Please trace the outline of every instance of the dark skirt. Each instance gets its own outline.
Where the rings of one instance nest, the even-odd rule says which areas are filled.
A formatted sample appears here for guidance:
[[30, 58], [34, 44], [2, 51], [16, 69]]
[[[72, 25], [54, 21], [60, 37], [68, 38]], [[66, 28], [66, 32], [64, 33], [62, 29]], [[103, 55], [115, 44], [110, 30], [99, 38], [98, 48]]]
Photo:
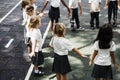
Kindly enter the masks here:
[[44, 57], [42, 51], [38, 51], [40, 52], [35, 52], [35, 57], [34, 55], [31, 59], [33, 64], [38, 66], [39, 65], [43, 64], [44, 62]]
[[48, 14], [50, 19], [52, 20], [56, 20], [60, 18], [60, 12], [59, 7], [56, 8], [51, 6], [50, 10], [49, 8], [49, 13]]
[[91, 76], [95, 78], [100, 78], [109, 79], [113, 79], [112, 69], [111, 65], [107, 66], [103, 66], [97, 65], [95, 64], [93, 68], [92, 75]]
[[52, 71], [56, 73], [65, 74], [71, 71], [71, 68], [68, 60], [68, 56], [66, 55], [61, 56], [55, 53], [54, 55], [54, 59]]

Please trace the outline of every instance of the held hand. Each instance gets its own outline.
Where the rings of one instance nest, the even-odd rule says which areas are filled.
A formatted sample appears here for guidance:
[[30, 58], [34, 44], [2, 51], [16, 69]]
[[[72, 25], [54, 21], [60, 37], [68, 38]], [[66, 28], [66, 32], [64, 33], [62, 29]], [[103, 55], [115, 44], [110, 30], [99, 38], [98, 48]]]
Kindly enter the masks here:
[[44, 16], [44, 13], [39, 13], [39, 15], [40, 17]]
[[82, 58], [89, 58], [85, 55], [81, 55]]
[[95, 11], [92, 9], [90, 9], [91, 14], [93, 12]]
[[108, 9], [108, 8], [107, 4], [104, 8], [104, 9]]
[[119, 68], [118, 64], [114, 64], [114, 67], [117, 72], [118, 67]]
[[120, 6], [118, 6], [118, 9], [120, 9]]
[[98, 12], [99, 11], [99, 7], [95, 9], [97, 10], [96, 11]]
[[80, 11], [80, 15], [82, 15], [82, 11]]
[[90, 60], [89, 62], [89, 66], [91, 66], [93, 63], [94, 62]]
[[30, 58], [32, 58], [32, 56], [35, 56], [35, 53], [33, 52], [32, 51], [29, 55]]

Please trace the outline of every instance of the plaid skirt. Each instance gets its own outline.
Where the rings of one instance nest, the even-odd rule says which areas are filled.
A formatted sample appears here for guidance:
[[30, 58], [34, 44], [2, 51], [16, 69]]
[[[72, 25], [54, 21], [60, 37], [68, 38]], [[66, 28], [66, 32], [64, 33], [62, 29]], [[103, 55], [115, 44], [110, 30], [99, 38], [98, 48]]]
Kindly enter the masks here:
[[110, 79], [110, 80], [114, 78], [113, 77], [112, 69], [111, 65], [105, 66], [97, 65], [95, 64], [93, 68], [92, 75], [91, 76], [95, 78], [99, 78]]
[[65, 74], [71, 71], [71, 68], [68, 60], [68, 56], [66, 55], [61, 56], [55, 53], [54, 54], [54, 59], [52, 71], [56, 73]]

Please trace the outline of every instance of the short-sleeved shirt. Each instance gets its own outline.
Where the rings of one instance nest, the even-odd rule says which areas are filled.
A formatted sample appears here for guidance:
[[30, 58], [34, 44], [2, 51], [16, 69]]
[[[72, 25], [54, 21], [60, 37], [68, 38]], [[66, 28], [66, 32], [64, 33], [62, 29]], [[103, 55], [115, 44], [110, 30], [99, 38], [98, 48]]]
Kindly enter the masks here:
[[111, 47], [108, 49], [100, 49], [98, 43], [99, 45], [99, 41], [96, 41], [93, 46], [93, 49], [98, 51], [98, 53], [95, 58], [94, 61], [95, 64], [102, 65], [111, 65], [111, 60], [110, 51], [113, 51], [113, 53], [116, 49], [115, 43], [112, 41], [111, 43]]
[[[101, 0], [89, 0], [89, 3], [91, 3], [91, 6], [94, 12], [97, 12], [96, 9], [99, 5], [100, 2], [101, 4]], [[100, 11], [100, 10], [101, 9], [97, 10]]]
[[59, 7], [60, 5], [60, 1], [62, 0], [46, 0], [49, 1], [51, 6], [54, 7]]
[[70, 51], [74, 48], [73, 47], [69, 40], [63, 37], [59, 37], [55, 36], [57, 37], [53, 37], [50, 42], [50, 45], [52, 45], [54, 49], [54, 52], [59, 55], [68, 55], [68, 51]]
[[35, 52], [41, 51], [42, 43], [42, 37], [40, 29], [35, 28], [31, 30], [30, 31], [30, 38], [32, 43], [34, 43], [35, 40], [37, 40], [36, 49], [35, 47]]
[[69, 8], [74, 8], [72, 9], [77, 8], [78, 8], [78, 3], [81, 3], [81, 0], [69, 0]]

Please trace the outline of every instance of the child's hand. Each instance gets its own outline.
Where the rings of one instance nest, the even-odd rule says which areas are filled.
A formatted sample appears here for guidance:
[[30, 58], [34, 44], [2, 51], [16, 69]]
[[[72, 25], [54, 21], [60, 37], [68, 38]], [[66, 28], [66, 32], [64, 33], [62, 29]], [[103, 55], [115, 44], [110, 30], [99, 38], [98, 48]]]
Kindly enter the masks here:
[[35, 56], [35, 53], [33, 52], [32, 51], [29, 55], [30, 59], [32, 56]]
[[104, 9], [108, 9], [108, 8], [107, 4], [104, 8]]
[[118, 9], [120, 9], [120, 6], [118, 6]]
[[44, 16], [44, 13], [39, 13], [39, 15], [40, 17]]
[[80, 15], [82, 15], [82, 11], [80, 11]]
[[94, 63], [93, 62], [91, 59], [89, 62], [89, 66], [90, 66]]
[[90, 9], [90, 12], [94, 12], [94, 10], [92, 9]]
[[99, 7], [97, 7], [96, 9], [97, 13], [99, 11]]
[[118, 64], [114, 64], [114, 67], [117, 72], [118, 67], [119, 68]]
[[83, 55], [80, 56], [83, 58], [89, 58], [87, 56]]

